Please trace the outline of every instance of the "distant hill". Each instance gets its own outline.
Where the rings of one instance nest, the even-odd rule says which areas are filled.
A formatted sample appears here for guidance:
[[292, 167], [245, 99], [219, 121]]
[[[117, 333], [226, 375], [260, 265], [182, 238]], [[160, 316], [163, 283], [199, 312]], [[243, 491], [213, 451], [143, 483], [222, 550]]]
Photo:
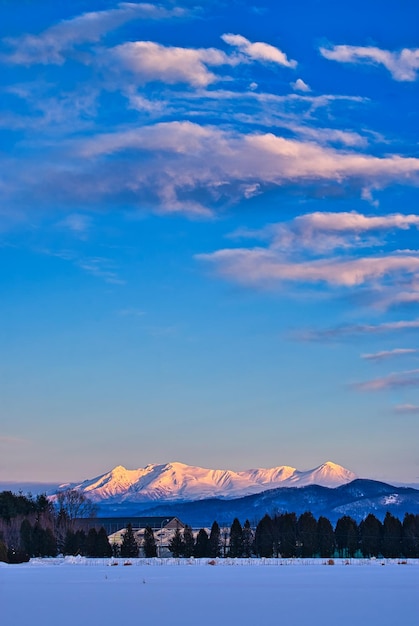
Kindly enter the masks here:
[[208, 526], [216, 519], [221, 525], [229, 524], [237, 516], [243, 524], [246, 518], [255, 523], [267, 513], [271, 514], [287, 512], [294, 512], [298, 515], [306, 511], [311, 511], [316, 517], [323, 515], [329, 518], [334, 524], [342, 515], [349, 515], [359, 522], [370, 512], [382, 520], [387, 511], [402, 519], [406, 512], [419, 514], [419, 491], [412, 488], [395, 487], [385, 483], [363, 479], [357, 479], [347, 484], [334, 488], [329, 488], [317, 485], [310, 485], [299, 488], [278, 488], [265, 491], [261, 493], [234, 499], [211, 498], [193, 502], [164, 503], [153, 507], [140, 506], [135, 502], [126, 502], [117, 506], [100, 504], [99, 515], [132, 515], [139, 514], [176, 516], [195, 527]]

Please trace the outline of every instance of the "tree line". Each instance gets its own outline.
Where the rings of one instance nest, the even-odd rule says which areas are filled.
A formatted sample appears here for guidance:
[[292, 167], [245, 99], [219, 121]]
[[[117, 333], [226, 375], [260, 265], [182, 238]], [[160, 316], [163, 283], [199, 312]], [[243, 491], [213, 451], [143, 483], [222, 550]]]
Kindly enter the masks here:
[[[209, 532], [202, 527], [196, 534], [189, 525], [176, 529], [168, 544], [169, 552], [175, 557], [217, 558], [222, 557], [240, 558], [247, 557], [316, 557], [331, 558], [337, 556], [345, 558], [354, 557], [419, 558], [419, 515], [407, 513], [402, 521], [388, 512], [382, 522], [371, 513], [359, 523], [346, 514], [339, 519], [334, 528], [327, 517], [321, 516], [317, 519], [308, 511], [297, 517], [296, 513], [266, 514], [253, 528], [247, 519], [243, 526], [236, 517], [231, 526], [221, 528], [215, 520]], [[151, 526], [145, 528], [140, 545], [130, 524], [124, 533], [121, 544], [110, 544], [105, 529], [91, 529], [87, 532], [77, 527], [77, 518], [94, 516], [94, 506], [83, 494], [74, 490], [69, 490], [59, 495], [53, 503], [44, 495], [34, 497], [13, 494], [7, 491], [0, 493], [0, 561], [11, 562], [21, 562], [37, 556], [78, 555], [93, 557], [137, 557], [140, 553], [148, 558], [158, 556], [158, 547]]]

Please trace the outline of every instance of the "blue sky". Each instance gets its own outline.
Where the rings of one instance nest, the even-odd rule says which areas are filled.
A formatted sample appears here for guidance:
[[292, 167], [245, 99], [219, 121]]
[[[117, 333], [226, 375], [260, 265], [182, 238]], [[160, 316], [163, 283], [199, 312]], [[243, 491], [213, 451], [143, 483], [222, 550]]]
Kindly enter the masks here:
[[174, 460], [210, 467], [240, 469], [288, 464], [304, 470], [330, 459], [368, 478], [414, 482], [419, 479], [419, 288], [418, 9], [409, 1], [380, 1], [224, 2], [220, 1], [143, 3], [80, 0], [69, 3], [46, 0], [12, 2], [0, 3], [0, 144], [1, 338], [0, 479], [5, 480], [78, 480], [97, 475], [120, 463], [130, 468]]

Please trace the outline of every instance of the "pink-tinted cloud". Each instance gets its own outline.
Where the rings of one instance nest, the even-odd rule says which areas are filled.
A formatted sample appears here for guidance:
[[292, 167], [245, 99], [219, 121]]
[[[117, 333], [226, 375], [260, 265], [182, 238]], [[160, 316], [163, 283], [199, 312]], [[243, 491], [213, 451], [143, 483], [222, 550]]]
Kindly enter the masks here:
[[354, 338], [358, 336], [384, 334], [390, 334], [419, 329], [419, 318], [412, 320], [403, 320], [391, 322], [385, 322], [377, 324], [350, 324], [320, 329], [310, 329], [298, 332], [294, 337], [303, 341], [337, 341], [349, 338]]
[[63, 64], [66, 59], [66, 54], [78, 45], [85, 43], [96, 43], [108, 32], [131, 20], [142, 18], [160, 19], [183, 15], [185, 11], [179, 8], [169, 10], [150, 3], [132, 3], [124, 2], [119, 4], [118, 8], [101, 11], [89, 12], [61, 22], [49, 28], [38, 35], [27, 34], [17, 38], [9, 38], [4, 41], [14, 50], [10, 54], [2, 56], [3, 60], [15, 64], [29, 65], [36, 64]]
[[241, 35], [229, 33], [222, 35], [222, 39], [228, 44], [239, 49], [241, 53], [253, 60], [257, 61], [268, 62], [291, 68], [295, 68], [298, 63], [294, 60], [289, 60], [284, 52], [277, 48], [269, 44], [262, 42], [255, 42], [253, 43]]
[[355, 384], [354, 387], [360, 391], [382, 391], [408, 387], [415, 387], [419, 386], [419, 369], [405, 371], [392, 373], [388, 375], [364, 382]]
[[337, 45], [330, 48], [320, 47], [320, 53], [327, 59], [344, 63], [382, 65], [389, 71], [394, 79], [398, 81], [407, 81], [411, 82], [416, 80], [419, 67], [419, 48], [413, 49], [409, 49], [405, 48], [400, 51], [394, 52], [376, 47], [372, 46], [367, 47], [346, 45]]
[[370, 353], [362, 354], [361, 357], [366, 360], [376, 361], [380, 361], [389, 359], [394, 357], [409, 356], [419, 353], [419, 350], [410, 348], [396, 348], [391, 350], [386, 350], [374, 353]]

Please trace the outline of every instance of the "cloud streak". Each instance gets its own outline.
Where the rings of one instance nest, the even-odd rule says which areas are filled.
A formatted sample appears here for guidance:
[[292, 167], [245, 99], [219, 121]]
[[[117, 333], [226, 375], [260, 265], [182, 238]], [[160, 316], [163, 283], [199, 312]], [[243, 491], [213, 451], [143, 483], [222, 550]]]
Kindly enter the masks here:
[[119, 27], [130, 20], [139, 19], [161, 19], [180, 16], [184, 14], [184, 10], [176, 8], [172, 10], [168, 10], [150, 3], [135, 3], [123, 2], [115, 9], [85, 13], [52, 26], [38, 35], [27, 34], [16, 38], [7, 38], [3, 40], [6, 45], [13, 49], [11, 53], [2, 55], [2, 60], [9, 63], [18, 65], [49, 64], [61, 65], [65, 62], [67, 54], [82, 44], [99, 42], [106, 33]]
[[396, 348], [391, 350], [386, 350], [374, 353], [366, 354], [362, 354], [360, 358], [371, 361], [380, 361], [390, 359], [394, 357], [407, 356], [419, 353], [418, 349], [406, 348]]
[[321, 329], [310, 329], [298, 332], [294, 337], [303, 341], [335, 341], [353, 338], [359, 336], [376, 335], [415, 330], [419, 328], [419, 318], [412, 320], [403, 320], [391, 322], [385, 322], [377, 324], [350, 324]]
[[323, 57], [327, 59], [343, 63], [358, 64], [382, 65], [389, 71], [395, 81], [399, 81], [414, 82], [417, 78], [417, 74], [419, 67], [419, 48], [413, 49], [405, 48], [398, 52], [394, 52], [376, 47], [370, 46], [364, 47], [360, 46], [342, 45], [336, 45], [330, 48], [321, 47], [320, 52]]
[[419, 407], [418, 405], [408, 404], [399, 404], [401, 405], [396, 405], [394, 408], [394, 412], [401, 415], [419, 415]]
[[419, 386], [419, 369], [414, 369], [401, 372], [397, 372], [365, 382], [355, 384], [353, 387], [360, 391], [372, 391], [370, 392], [382, 391], [405, 388], [408, 387], [415, 387]]

